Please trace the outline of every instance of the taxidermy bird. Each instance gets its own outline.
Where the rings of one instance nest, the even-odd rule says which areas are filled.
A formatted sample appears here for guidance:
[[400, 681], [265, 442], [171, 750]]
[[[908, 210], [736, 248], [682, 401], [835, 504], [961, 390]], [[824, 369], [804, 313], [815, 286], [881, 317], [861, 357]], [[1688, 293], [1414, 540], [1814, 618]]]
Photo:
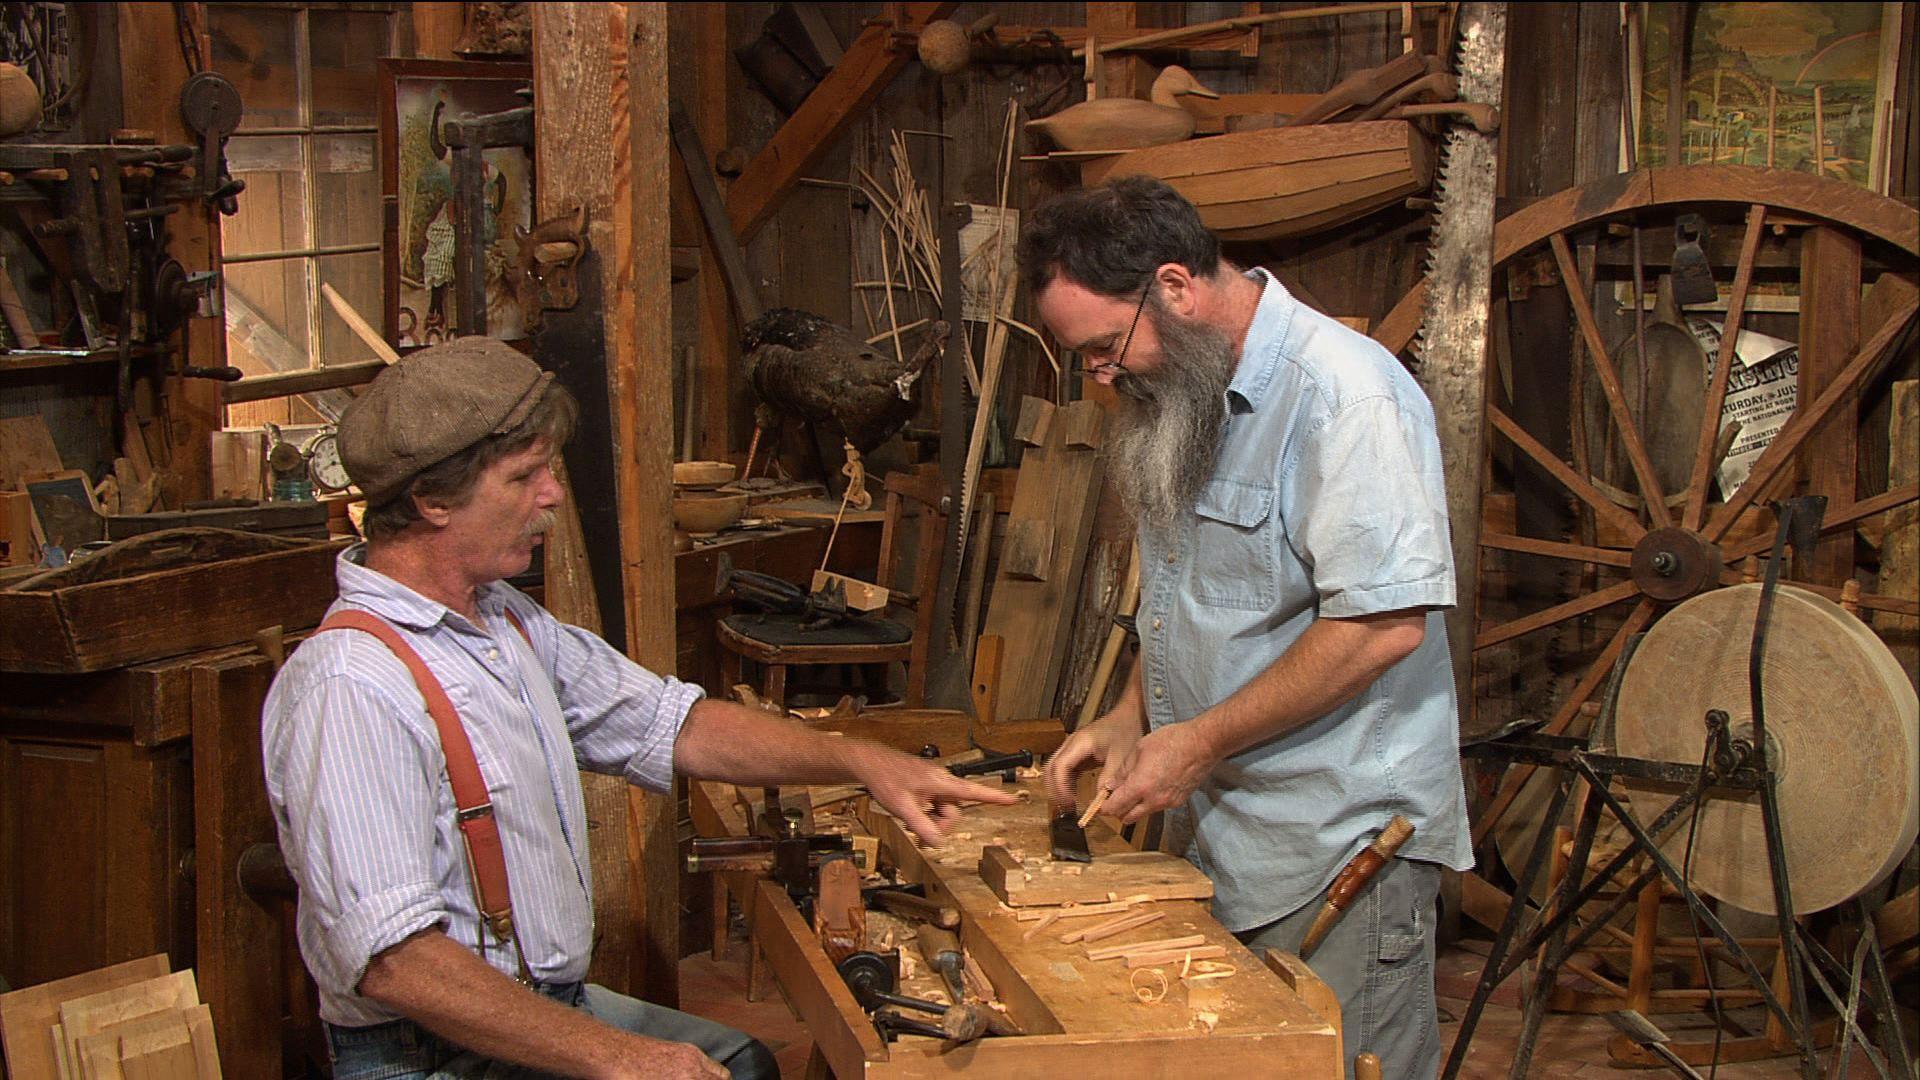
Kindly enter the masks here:
[[1026, 129], [1043, 133], [1064, 150], [1128, 150], [1171, 143], [1190, 138], [1195, 128], [1194, 116], [1178, 103], [1179, 96], [1188, 94], [1215, 99], [1220, 95], [1200, 84], [1186, 68], [1169, 64], [1153, 82], [1150, 102], [1132, 98], [1103, 98], [1075, 104], [1053, 115], [1026, 123]]
[[860, 460], [902, 428], [915, 412], [914, 390], [928, 363], [939, 353], [946, 339], [946, 323], [933, 323], [918, 350], [903, 358], [880, 351], [849, 329], [817, 315], [789, 307], [767, 312], [747, 325], [741, 338], [749, 385], [758, 400], [756, 427], [744, 475], [749, 475], [764, 431], [776, 432], [788, 417], [812, 424], [828, 423], [842, 435], [848, 459], [843, 473], [849, 477], [849, 502], [863, 509], [871, 503], [864, 490], [864, 470]]

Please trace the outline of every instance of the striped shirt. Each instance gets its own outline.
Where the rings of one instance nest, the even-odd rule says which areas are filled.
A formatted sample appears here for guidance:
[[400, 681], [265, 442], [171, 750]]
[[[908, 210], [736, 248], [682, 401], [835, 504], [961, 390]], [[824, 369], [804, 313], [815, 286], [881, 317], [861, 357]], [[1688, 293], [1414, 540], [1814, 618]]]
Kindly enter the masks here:
[[[479, 624], [365, 566], [363, 544], [342, 553], [336, 568], [340, 608], [364, 609], [388, 621], [415, 648], [443, 686], [466, 728], [491, 797], [505, 852], [518, 939], [531, 975], [542, 984], [580, 981], [587, 971], [593, 938], [591, 884], [580, 768], [619, 775], [653, 792], [671, 786], [674, 742], [700, 688], [643, 670], [592, 633], [559, 622], [504, 581], [484, 586], [476, 596]], [[481, 940], [474, 895], [437, 732], [411, 675], [386, 647], [366, 633], [337, 629], [310, 638], [295, 651], [272, 685], [263, 713], [263, 754], [267, 786], [285, 859], [299, 887], [298, 934], [303, 957], [320, 990], [322, 1019], [355, 1028], [395, 1019], [396, 1015], [355, 992], [371, 958], [418, 931], [438, 926], [469, 947]], [[505, 974], [517, 973], [516, 956], [488, 935], [481, 955]], [[510, 608], [526, 627], [532, 648], [505, 617]]]

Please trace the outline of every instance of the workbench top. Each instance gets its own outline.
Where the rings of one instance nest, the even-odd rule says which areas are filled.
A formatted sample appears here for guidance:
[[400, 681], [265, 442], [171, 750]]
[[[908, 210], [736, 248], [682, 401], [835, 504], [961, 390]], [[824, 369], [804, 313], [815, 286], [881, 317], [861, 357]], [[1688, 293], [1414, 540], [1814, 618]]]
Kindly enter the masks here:
[[[943, 1052], [938, 1040], [906, 1038], [881, 1044], [803, 922], [777, 887], [760, 884], [752, 933], [838, 1076], [924, 1076], [962, 1071], [979, 1076], [1053, 1076], [1064, 1068], [1114, 1076], [1191, 1076], [1199, 1069], [1250, 1067], [1262, 1075], [1338, 1076], [1341, 1062], [1337, 1013], [1331, 993], [1297, 959], [1256, 957], [1211, 917], [1205, 901], [1160, 899], [1134, 909], [1165, 913], [1154, 922], [1101, 940], [1095, 948], [1195, 935], [1225, 951], [1218, 959], [1193, 962], [1187, 974], [1210, 977], [1183, 981], [1181, 962], [1129, 970], [1122, 959], [1091, 960], [1086, 945], [1061, 942], [1062, 934], [1107, 921], [1099, 916], [1058, 920], [1027, 939], [1037, 921], [1002, 903], [978, 871], [983, 847], [1004, 844], [1029, 874], [1072, 874], [1071, 864], [1052, 863], [1041, 783], [1036, 775], [1017, 782], [1027, 799], [1012, 806], [968, 806], [940, 846], [920, 847], [890, 815], [862, 798], [851, 815], [817, 817], [819, 828], [847, 827], [878, 838], [882, 866], [897, 866], [901, 878], [923, 884], [928, 896], [960, 909], [962, 947], [975, 960], [1024, 1036], [989, 1039]], [[724, 823], [729, 832], [745, 833], [746, 820], [729, 785], [695, 784], [696, 825]], [[1086, 831], [1095, 860], [1133, 850], [1105, 821], [1095, 821]], [[910, 991], [933, 997], [923, 963]], [[911, 955], [911, 931], [895, 932]], [[878, 917], [870, 928], [897, 925]]]

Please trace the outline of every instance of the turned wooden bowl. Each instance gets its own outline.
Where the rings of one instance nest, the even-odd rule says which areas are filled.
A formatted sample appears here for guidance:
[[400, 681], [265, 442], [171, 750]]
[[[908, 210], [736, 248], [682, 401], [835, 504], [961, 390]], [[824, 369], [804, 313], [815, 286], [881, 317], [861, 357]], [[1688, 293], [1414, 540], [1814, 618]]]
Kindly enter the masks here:
[[676, 487], [687, 490], [704, 490], [717, 488], [733, 480], [738, 468], [731, 463], [720, 461], [690, 461], [675, 463], [673, 467], [673, 482]]
[[714, 533], [733, 525], [741, 519], [747, 504], [747, 496], [741, 493], [705, 492], [695, 491], [677, 495], [673, 500], [672, 509], [676, 526], [687, 533]]

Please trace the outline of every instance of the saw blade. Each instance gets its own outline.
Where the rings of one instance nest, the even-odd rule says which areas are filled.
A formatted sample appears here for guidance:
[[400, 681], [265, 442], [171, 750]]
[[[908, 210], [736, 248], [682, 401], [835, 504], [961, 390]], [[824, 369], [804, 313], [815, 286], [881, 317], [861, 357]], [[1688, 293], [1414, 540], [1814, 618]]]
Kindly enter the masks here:
[[[1497, 151], [1497, 137], [1456, 122], [1445, 135], [1435, 197], [1437, 215], [1428, 250], [1425, 301], [1420, 329], [1412, 346], [1416, 377], [1431, 400], [1445, 463], [1448, 511], [1451, 520], [1457, 603], [1448, 612], [1448, 633], [1462, 713], [1462, 740], [1471, 740], [1472, 649], [1479, 535], [1481, 470], [1484, 459], [1486, 384]], [[1469, 2], [1459, 6], [1456, 65], [1461, 100], [1501, 107], [1506, 41], [1506, 4]]]

